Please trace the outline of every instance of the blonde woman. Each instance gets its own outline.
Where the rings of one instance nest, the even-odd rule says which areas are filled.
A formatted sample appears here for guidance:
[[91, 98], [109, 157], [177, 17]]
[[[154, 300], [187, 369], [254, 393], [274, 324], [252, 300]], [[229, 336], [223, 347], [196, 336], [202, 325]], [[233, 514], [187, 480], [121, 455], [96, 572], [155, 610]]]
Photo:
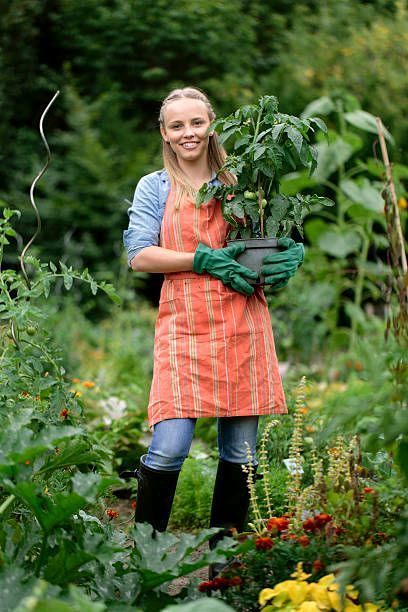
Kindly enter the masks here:
[[[164, 169], [145, 176], [138, 183], [129, 213], [129, 228], [123, 233], [129, 264], [136, 271], [164, 274], [155, 333], [154, 370], [148, 409], [149, 426], [153, 431], [153, 439], [136, 472], [139, 483], [136, 510], [136, 521], [147, 521], [160, 531], [166, 530], [181, 466], [189, 452], [197, 417], [213, 417], [218, 419], [219, 460], [212, 504], [210, 525], [223, 528], [210, 542], [211, 546], [231, 529], [243, 530], [249, 503], [246, 478], [240, 466], [248, 462], [245, 441], [249, 445], [256, 469], [256, 440], [259, 415], [287, 412], [279, 371], [269, 313], [262, 288], [249, 284], [248, 279], [256, 279], [256, 273], [240, 265], [235, 258], [244, 249], [240, 246], [225, 246], [229, 225], [223, 218], [220, 203], [214, 199], [197, 209], [194, 203], [197, 192], [204, 182], [234, 184], [234, 177], [226, 172], [220, 173], [226, 154], [210, 125], [216, 116], [206, 95], [195, 87], [173, 90], [163, 101], [159, 117], [163, 149]], [[279, 272], [273, 277], [278, 287], [285, 285], [303, 260], [302, 246], [290, 241], [284, 257], [279, 253]], [[273, 259], [268, 259], [268, 271], [273, 275]]]

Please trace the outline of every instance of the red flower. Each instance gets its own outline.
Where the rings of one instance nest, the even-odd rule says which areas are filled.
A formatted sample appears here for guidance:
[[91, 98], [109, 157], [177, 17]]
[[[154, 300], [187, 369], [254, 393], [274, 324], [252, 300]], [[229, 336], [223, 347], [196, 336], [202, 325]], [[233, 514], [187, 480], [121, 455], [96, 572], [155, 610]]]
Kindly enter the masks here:
[[228, 588], [229, 584], [229, 579], [222, 577], [217, 577], [212, 580], [212, 589], [214, 590], [218, 590], [218, 589], [222, 590]]
[[67, 418], [69, 414], [69, 410], [66, 408], [65, 408], [61, 410], [60, 415], [61, 417], [65, 419]]
[[25, 463], [25, 465], [30, 465], [30, 461], [28, 460], [26, 460]]
[[118, 517], [119, 516], [119, 512], [115, 510], [111, 509], [108, 509], [106, 512], [106, 513], [110, 519], [113, 519]]
[[332, 517], [329, 515], [324, 513], [320, 513], [314, 517], [314, 520], [317, 526], [320, 528], [322, 527], [332, 520]]
[[226, 196], [226, 200], [228, 201], [231, 201], [235, 196], [234, 194], [229, 194]]
[[364, 491], [365, 494], [375, 494], [376, 492], [373, 488], [369, 487], [364, 487], [363, 491]]
[[258, 537], [255, 542], [256, 549], [259, 550], [267, 550], [272, 548], [274, 544], [272, 539], [269, 537]]
[[312, 563], [313, 572], [317, 573], [321, 571], [325, 568], [325, 564], [319, 559], [317, 559]]
[[283, 533], [281, 536], [281, 540], [297, 540], [297, 536], [295, 534], [289, 533]]
[[310, 540], [308, 536], [306, 535], [302, 535], [304, 536], [300, 536], [297, 541], [302, 547], [306, 547], [310, 544]]
[[201, 592], [208, 592], [212, 590], [212, 581], [204, 581], [198, 585], [198, 590]]
[[316, 523], [314, 518], [308, 518], [303, 524], [303, 528], [305, 531], [314, 532], [318, 527], [318, 525]]
[[135, 509], [136, 509], [137, 504], [136, 500], [133, 500], [131, 503], [132, 508]]
[[233, 576], [233, 577], [229, 579], [229, 586], [237, 586], [241, 584], [242, 584], [242, 579], [238, 576]]
[[287, 518], [283, 517], [273, 517], [268, 520], [267, 525], [267, 530], [270, 531], [277, 532], [281, 532], [287, 530], [289, 526], [289, 521]]

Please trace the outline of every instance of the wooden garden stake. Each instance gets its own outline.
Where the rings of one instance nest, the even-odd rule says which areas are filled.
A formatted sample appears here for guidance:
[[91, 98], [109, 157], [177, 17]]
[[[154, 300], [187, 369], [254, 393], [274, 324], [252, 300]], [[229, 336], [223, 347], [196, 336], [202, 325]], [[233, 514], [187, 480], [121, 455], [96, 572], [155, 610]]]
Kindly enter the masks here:
[[393, 180], [391, 166], [389, 160], [387, 148], [386, 146], [381, 118], [376, 117], [377, 129], [384, 163], [386, 171], [387, 180], [390, 190], [391, 197], [394, 208], [396, 228], [401, 252], [401, 262], [404, 275], [407, 274], [407, 260], [405, 251], [404, 240], [401, 225], [398, 205], [395, 187]]

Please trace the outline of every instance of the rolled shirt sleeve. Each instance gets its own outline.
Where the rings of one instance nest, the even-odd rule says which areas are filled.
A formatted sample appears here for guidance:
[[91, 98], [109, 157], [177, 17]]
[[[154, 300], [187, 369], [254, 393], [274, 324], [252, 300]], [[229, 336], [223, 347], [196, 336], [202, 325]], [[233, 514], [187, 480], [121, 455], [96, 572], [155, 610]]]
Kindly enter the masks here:
[[129, 267], [132, 259], [143, 249], [150, 246], [158, 246], [159, 240], [161, 222], [163, 214], [162, 205], [160, 201], [160, 176], [159, 172], [155, 172], [141, 178], [136, 187], [132, 204], [128, 210], [129, 222], [128, 229], [123, 231], [123, 242], [126, 249]]

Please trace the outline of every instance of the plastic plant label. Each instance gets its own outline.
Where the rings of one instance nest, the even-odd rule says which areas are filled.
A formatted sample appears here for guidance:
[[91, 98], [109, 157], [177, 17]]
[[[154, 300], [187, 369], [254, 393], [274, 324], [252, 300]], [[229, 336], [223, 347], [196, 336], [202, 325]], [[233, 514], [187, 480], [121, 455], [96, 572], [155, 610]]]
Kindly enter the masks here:
[[297, 465], [295, 460], [290, 458], [288, 458], [283, 460], [283, 462], [286, 467], [291, 475], [299, 474], [303, 474], [304, 472], [302, 466]]

